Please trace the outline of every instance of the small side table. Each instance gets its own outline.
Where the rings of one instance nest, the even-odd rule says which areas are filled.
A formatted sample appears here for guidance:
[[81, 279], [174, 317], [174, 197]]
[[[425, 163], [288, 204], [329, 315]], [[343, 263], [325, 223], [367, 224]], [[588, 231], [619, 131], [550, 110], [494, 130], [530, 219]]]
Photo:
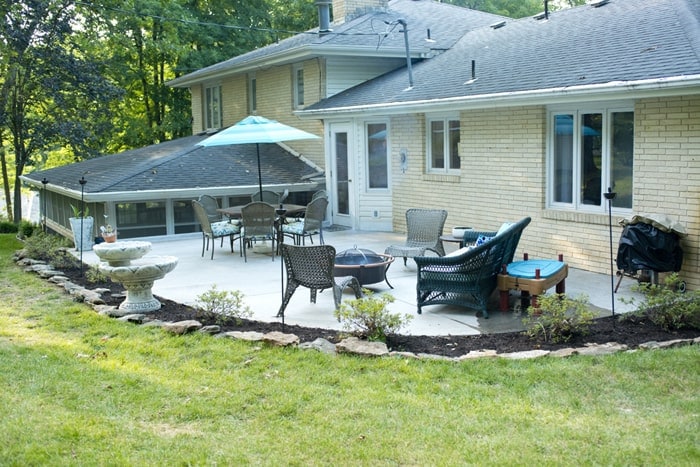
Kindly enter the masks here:
[[497, 285], [500, 295], [500, 311], [508, 311], [508, 298], [510, 290], [521, 290], [522, 307], [526, 309], [528, 300], [532, 297], [532, 306], [537, 308], [537, 297], [553, 286], [556, 286], [556, 293], [561, 294], [565, 293], [565, 280], [568, 275], [568, 265], [563, 262], [563, 255], [559, 255], [559, 260], [529, 260], [526, 253], [523, 261], [514, 262], [503, 266], [503, 272], [497, 276]]
[[440, 240], [444, 242], [457, 243], [459, 244], [459, 248], [463, 247], [463, 237], [458, 237], [454, 236], [451, 234], [440, 235]]

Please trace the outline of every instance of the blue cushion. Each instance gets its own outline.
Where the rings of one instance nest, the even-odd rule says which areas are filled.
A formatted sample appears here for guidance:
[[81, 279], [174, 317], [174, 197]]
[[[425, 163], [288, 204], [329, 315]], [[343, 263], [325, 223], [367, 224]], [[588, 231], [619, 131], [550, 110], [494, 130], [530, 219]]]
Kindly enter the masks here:
[[491, 240], [493, 237], [483, 235], [479, 235], [476, 241], [475, 246], [479, 246]]
[[544, 279], [553, 275], [560, 271], [566, 263], [553, 260], [529, 260], [510, 263], [507, 267], [507, 272], [509, 276], [527, 279], [535, 279], [536, 275], [535, 270], [540, 268], [540, 278]]

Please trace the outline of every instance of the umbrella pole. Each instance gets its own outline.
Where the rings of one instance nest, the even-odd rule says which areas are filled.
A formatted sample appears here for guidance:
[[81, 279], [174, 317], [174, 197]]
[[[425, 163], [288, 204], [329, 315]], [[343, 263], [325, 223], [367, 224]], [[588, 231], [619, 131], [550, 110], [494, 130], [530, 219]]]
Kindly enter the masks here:
[[256, 143], [257, 162], [258, 168], [259, 187], [259, 191], [260, 201], [263, 201], [263, 196], [261, 168], [260, 158], [259, 143]]

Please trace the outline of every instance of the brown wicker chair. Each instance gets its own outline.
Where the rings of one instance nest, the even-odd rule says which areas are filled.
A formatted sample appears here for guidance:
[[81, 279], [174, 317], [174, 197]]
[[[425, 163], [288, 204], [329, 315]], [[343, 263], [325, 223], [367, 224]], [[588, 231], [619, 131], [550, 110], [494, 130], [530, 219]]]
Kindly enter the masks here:
[[276, 215], [274, 206], [264, 202], [252, 202], [241, 209], [242, 224], [241, 245], [242, 253], [247, 263], [247, 258], [246, 247], [252, 245], [253, 242], [259, 240], [270, 240], [272, 243], [272, 259], [274, 262], [275, 242], [275, 223]]
[[231, 251], [234, 251], [233, 245], [235, 237], [239, 236], [240, 232], [240, 227], [227, 221], [211, 222], [207, 214], [205, 207], [198, 200], [192, 200], [195, 217], [200, 224], [202, 232], [202, 256], [204, 256], [205, 247], [209, 250], [209, 240], [212, 240], [211, 258], [213, 261], [215, 240], [214, 239], [219, 238], [230, 237]]
[[423, 256], [427, 250], [433, 251], [440, 256], [445, 256], [444, 247], [440, 239], [448, 213], [444, 210], [426, 209], [421, 209], [413, 208], [406, 211], [407, 233], [407, 239], [404, 245], [392, 245], [386, 248], [385, 253], [395, 257], [403, 257], [405, 266], [407, 262], [407, 258], [414, 258], [418, 256]]
[[292, 296], [298, 287], [302, 286], [310, 289], [310, 297], [311, 303], [316, 303], [317, 290], [332, 289], [336, 308], [340, 306], [343, 290], [350, 285], [355, 293], [356, 298], [360, 298], [362, 294], [361, 287], [358, 281], [354, 276], [334, 277], [334, 268], [336, 252], [335, 247], [328, 245], [302, 246], [289, 245], [282, 243], [281, 248], [282, 255], [286, 270], [287, 282], [282, 303], [277, 316], [284, 318], [284, 312]]
[[308, 236], [313, 244], [313, 235], [319, 234], [319, 244], [324, 245], [323, 232], [323, 221], [325, 217], [328, 202], [327, 198], [321, 197], [312, 201], [307, 205], [304, 218], [281, 225], [282, 234], [292, 237], [295, 245], [305, 244], [305, 238]]

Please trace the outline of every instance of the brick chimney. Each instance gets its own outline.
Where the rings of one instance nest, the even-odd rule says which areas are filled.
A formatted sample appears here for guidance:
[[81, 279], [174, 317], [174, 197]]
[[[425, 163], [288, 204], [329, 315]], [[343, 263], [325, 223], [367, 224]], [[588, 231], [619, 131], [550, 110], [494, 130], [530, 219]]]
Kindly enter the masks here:
[[388, 0], [332, 0], [333, 21], [335, 24], [339, 24], [372, 11], [380, 11], [388, 9]]

